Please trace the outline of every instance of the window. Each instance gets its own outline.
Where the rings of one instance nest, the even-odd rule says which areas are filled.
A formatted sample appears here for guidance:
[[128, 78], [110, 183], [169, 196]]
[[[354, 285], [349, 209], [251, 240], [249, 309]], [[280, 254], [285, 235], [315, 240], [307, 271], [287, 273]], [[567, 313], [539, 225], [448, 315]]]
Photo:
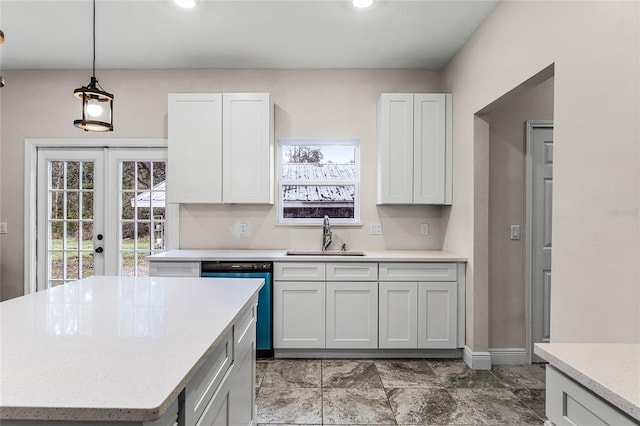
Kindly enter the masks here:
[[359, 224], [359, 160], [359, 140], [351, 139], [280, 139], [278, 145], [278, 193], [279, 223], [290, 224], [311, 225], [320, 224], [325, 214], [331, 218], [332, 223]]

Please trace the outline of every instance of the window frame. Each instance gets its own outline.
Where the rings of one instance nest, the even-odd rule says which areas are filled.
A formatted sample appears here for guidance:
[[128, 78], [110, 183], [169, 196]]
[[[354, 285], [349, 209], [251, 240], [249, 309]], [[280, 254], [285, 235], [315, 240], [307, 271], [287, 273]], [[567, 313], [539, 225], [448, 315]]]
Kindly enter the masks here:
[[[277, 175], [276, 179], [277, 193], [277, 224], [288, 226], [318, 226], [322, 225], [323, 218], [284, 218], [284, 186], [293, 185], [325, 186], [329, 184], [334, 185], [350, 185], [354, 186], [354, 218], [330, 218], [332, 226], [337, 225], [350, 226], [361, 225], [360, 218], [360, 181], [361, 177], [360, 150], [360, 140], [355, 138], [351, 139], [319, 138], [315, 139], [295, 138], [280, 138], [277, 143], [276, 170]], [[355, 180], [286, 180], [282, 178], [283, 166], [283, 146], [350, 146], [354, 148], [355, 170]]]

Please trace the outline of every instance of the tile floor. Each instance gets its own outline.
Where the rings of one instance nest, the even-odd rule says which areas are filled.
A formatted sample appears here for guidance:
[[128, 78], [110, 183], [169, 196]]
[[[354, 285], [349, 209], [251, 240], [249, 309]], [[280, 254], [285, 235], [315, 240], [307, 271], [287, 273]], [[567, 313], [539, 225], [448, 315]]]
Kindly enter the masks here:
[[497, 366], [491, 371], [470, 370], [462, 360], [257, 360], [256, 397], [258, 425], [411, 425], [480, 424], [505, 425], [544, 424], [544, 365], [508, 366]]

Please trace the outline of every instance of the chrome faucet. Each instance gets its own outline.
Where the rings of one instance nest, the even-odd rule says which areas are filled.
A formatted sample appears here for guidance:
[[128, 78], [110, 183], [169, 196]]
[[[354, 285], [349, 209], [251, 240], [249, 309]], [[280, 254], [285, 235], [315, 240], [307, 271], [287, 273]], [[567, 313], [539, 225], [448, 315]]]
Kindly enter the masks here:
[[325, 214], [323, 221], [323, 234], [322, 251], [326, 251], [331, 243], [332, 243], [332, 234], [329, 221], [329, 216]]

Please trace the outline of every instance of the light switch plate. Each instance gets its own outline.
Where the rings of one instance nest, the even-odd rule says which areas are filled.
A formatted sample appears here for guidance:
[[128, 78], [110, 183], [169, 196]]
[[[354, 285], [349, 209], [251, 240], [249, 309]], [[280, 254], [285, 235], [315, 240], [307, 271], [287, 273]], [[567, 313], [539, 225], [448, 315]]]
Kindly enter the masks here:
[[520, 225], [511, 225], [510, 228], [510, 239], [513, 240], [519, 240], [520, 238]]
[[371, 235], [381, 235], [382, 233], [382, 228], [381, 224], [377, 223], [373, 223], [375, 224], [371, 224]]
[[0, 222], [0, 234], [6, 234], [8, 233], [7, 226], [7, 222]]

